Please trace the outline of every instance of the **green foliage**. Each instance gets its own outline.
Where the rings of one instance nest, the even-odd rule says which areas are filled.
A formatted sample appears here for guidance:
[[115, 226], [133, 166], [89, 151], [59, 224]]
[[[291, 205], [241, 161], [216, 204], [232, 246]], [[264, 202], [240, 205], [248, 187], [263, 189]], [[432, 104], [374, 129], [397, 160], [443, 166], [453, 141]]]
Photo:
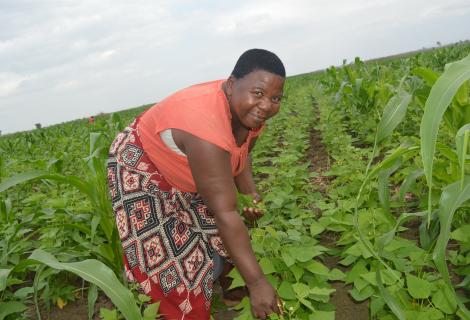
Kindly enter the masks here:
[[[263, 194], [263, 203], [255, 205], [265, 213], [250, 230], [253, 247], [263, 271], [283, 301], [285, 313], [270, 319], [334, 319], [335, 312], [329, 298], [335, 293], [331, 281], [340, 281], [351, 285], [350, 296], [357, 301], [369, 300], [371, 319], [421, 319], [466, 318], [465, 299], [458, 290], [470, 290], [470, 254], [468, 190], [468, 145], [470, 114], [468, 59], [455, 63], [470, 53], [470, 45], [463, 43], [394, 59], [366, 62], [357, 59], [351, 64], [328, 68], [325, 72], [288, 78], [281, 114], [271, 120], [253, 151], [253, 165], [258, 187]], [[159, 305], [148, 305], [148, 297], [128, 292], [121, 271], [121, 257], [106, 185], [106, 151], [115, 134], [149, 105], [117, 114], [98, 116], [92, 125], [83, 120], [0, 137], [0, 319], [20, 316], [28, 304], [42, 302], [47, 308], [60, 298], [67, 299], [76, 278], [64, 276], [71, 267], [107, 265], [107, 274], [114, 283], [111, 288], [97, 282], [88, 287], [88, 315], [91, 320], [99, 288], [114, 299], [116, 309], [101, 309], [100, 314], [102, 319], [119, 319], [123, 316], [154, 320]], [[326, 158], [319, 171], [311, 161], [321, 150], [309, 149], [313, 129], [320, 131], [326, 150]], [[252, 319], [249, 302], [246, 298], [238, 307], [240, 319]], [[239, 208], [253, 206], [251, 197], [238, 195]], [[32, 251], [39, 260], [64, 271], [42, 266], [27, 258]], [[232, 271], [233, 287], [245, 285], [239, 273]], [[124, 300], [115, 296], [117, 287], [131, 308], [122, 313]], [[85, 278], [88, 270], [72, 269]], [[37, 248], [53, 253], [53, 257], [42, 254]], [[427, 181], [432, 188], [425, 189]]]
[[[350, 121], [346, 114], [336, 109], [338, 96], [332, 95], [320, 100], [321, 112], [320, 126], [331, 156], [337, 161], [329, 171], [335, 177], [322, 208], [324, 221], [330, 220], [325, 229], [341, 233], [338, 244], [346, 247], [342, 251], [343, 259], [340, 263], [352, 267], [346, 277], [346, 282], [353, 283], [352, 297], [359, 301], [377, 294], [381, 299], [372, 298], [372, 315], [383, 319], [391, 311], [398, 319], [407, 319], [411, 317], [441, 319], [446, 314], [457, 314], [463, 318], [467, 317], [463, 298], [454, 291], [456, 284], [450, 281], [449, 264], [463, 266], [469, 247], [464, 245], [448, 260], [445, 255], [449, 237], [454, 234], [464, 244], [467, 239], [462, 234], [461, 227], [452, 232], [454, 212], [459, 211], [459, 219], [468, 224], [468, 208], [466, 204], [466, 181], [468, 136], [464, 110], [468, 99], [468, 83], [463, 75], [468, 68], [462, 62], [457, 62], [446, 68], [443, 75], [448, 74], [446, 82], [440, 79], [442, 69], [432, 70], [435, 61], [425, 60], [423, 54], [417, 59], [402, 60], [401, 66], [406, 66], [403, 73], [396, 72], [389, 82], [398, 86], [397, 92], [406, 88], [411, 89], [407, 116], [397, 116], [397, 124], [383, 136], [376, 137], [372, 152], [367, 144], [354, 147], [355, 137], [366, 137], [355, 131], [363, 132], [372, 130], [368, 123], [351, 130], [349, 124], [343, 125], [342, 121]], [[419, 123], [419, 113], [430, 98], [439, 101], [443, 108], [450, 103], [449, 112], [444, 112], [442, 134], [437, 134], [440, 120], [431, 125], [423, 116], [423, 126], [428, 125], [432, 130], [418, 139], [417, 125], [408, 130], [409, 119]], [[425, 139], [429, 142], [435, 133], [436, 154], [427, 155], [428, 159], [435, 159], [432, 172], [421, 168], [421, 158], [416, 156], [421, 142]], [[401, 238], [401, 234], [407, 230], [404, 225], [415, 224], [421, 220], [423, 221], [413, 237], [421, 241], [422, 250], [417, 244]], [[446, 103], [436, 94], [428, 98], [432, 85], [445, 86], [444, 82], [452, 83], [452, 93], [446, 92]], [[355, 213], [353, 220], [357, 230], [356, 234], [338, 221], [351, 215], [351, 211]], [[435, 181], [430, 192], [424, 194], [423, 189], [425, 181], [421, 178], [425, 173]], [[357, 209], [342, 205], [348, 203], [356, 190]], [[386, 118], [384, 114], [403, 113], [384, 105], [382, 123]], [[458, 81], [451, 82], [449, 72], [462, 75]], [[468, 55], [468, 50], [463, 47], [458, 58]], [[469, 273], [468, 269], [459, 269], [463, 276]], [[440, 206], [433, 198], [441, 196]], [[427, 214], [428, 205], [432, 209], [431, 214]], [[377, 278], [371, 277], [371, 272], [377, 273]], [[416, 75], [423, 78], [425, 82], [420, 82]], [[428, 109], [436, 114], [436, 107]], [[393, 271], [389, 279], [384, 275]], [[421, 149], [431, 150], [421, 144]], [[451, 141], [455, 135], [456, 145]], [[402, 77], [400, 83], [393, 82]], [[375, 115], [368, 113], [370, 119]], [[371, 121], [361, 118], [365, 123]], [[453, 227], [461, 225], [455, 222]], [[384, 302], [389, 309], [384, 309]]]

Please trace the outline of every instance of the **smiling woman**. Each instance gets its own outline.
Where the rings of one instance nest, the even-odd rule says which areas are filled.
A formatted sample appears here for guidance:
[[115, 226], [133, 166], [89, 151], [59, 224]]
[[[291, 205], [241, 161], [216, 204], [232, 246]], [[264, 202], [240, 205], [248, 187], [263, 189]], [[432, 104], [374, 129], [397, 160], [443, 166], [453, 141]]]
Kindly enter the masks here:
[[[209, 319], [213, 282], [219, 278], [223, 291], [224, 301], [231, 306], [249, 292], [253, 315], [264, 320], [270, 313], [279, 313], [277, 295], [263, 274], [253, 252], [247, 230], [237, 210], [237, 191], [253, 196], [254, 202], [260, 201], [253, 179], [249, 154], [264, 126], [265, 121], [278, 113], [283, 93], [285, 70], [281, 61], [274, 53], [261, 49], [251, 49], [242, 54], [229, 78], [201, 84], [184, 89], [168, 97], [137, 118], [133, 123], [117, 136], [110, 149], [108, 176], [116, 221], [123, 248], [127, 278], [140, 284], [142, 290], [155, 301], [160, 301], [160, 312], [165, 319]], [[234, 264], [248, 285], [246, 289], [228, 290], [230, 283], [225, 277]], [[245, 214], [253, 219], [262, 214], [258, 210], [246, 207]]]

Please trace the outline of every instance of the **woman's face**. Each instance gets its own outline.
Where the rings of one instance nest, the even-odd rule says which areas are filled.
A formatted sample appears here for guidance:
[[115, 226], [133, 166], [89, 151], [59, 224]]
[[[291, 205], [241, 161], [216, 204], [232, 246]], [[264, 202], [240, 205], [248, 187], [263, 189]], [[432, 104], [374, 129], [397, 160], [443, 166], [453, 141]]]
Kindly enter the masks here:
[[280, 76], [264, 70], [255, 70], [239, 79], [232, 76], [227, 80], [226, 87], [226, 92], [233, 117], [243, 126], [249, 129], [258, 128], [263, 125], [265, 121], [278, 113], [283, 93], [284, 78]]

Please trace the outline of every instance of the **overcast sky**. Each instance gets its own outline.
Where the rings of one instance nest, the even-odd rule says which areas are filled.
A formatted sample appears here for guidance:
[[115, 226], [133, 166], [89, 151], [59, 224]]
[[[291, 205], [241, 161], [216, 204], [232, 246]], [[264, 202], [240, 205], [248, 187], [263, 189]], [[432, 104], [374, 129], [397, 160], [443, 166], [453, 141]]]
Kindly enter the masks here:
[[439, 40], [443, 45], [470, 38], [470, 0], [339, 0], [239, 1], [74, 0], [0, 0], [0, 129], [3, 133], [33, 129], [35, 123], [47, 125], [89, 116], [101, 112], [112, 112], [154, 102], [179, 89], [192, 84], [227, 77], [239, 55], [248, 48], [264, 48], [275, 52], [284, 62], [289, 76], [341, 64], [343, 58], [350, 60], [357, 56], [365, 59], [384, 56], [434, 46]]

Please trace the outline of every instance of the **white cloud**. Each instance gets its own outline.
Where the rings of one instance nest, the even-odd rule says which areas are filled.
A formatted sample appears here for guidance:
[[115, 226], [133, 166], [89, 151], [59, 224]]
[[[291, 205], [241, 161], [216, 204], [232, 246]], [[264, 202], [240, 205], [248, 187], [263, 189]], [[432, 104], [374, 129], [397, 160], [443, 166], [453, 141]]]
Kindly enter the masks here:
[[[0, 14], [0, 130], [7, 132], [29, 128], [39, 121], [44, 124], [68, 120], [102, 111], [110, 111], [156, 101], [175, 90], [193, 83], [227, 76], [240, 53], [249, 48], [261, 47], [273, 50], [284, 60], [288, 74], [303, 73], [335, 64], [340, 64], [343, 58], [350, 58], [358, 55], [368, 57], [391, 54], [432, 45], [437, 41], [444, 43], [464, 39], [470, 29], [470, 5], [467, 0], [385, 0], [380, 1], [362, 0], [284, 0], [278, 1], [266, 0], [229, 2], [205, 0], [164, 1], [144, 0], [129, 1], [117, 0], [41, 0], [3, 0]], [[439, 32], [431, 28], [439, 24]]]
[[31, 78], [31, 77], [19, 75], [20, 74], [10, 73], [0, 73], [0, 97], [6, 97], [12, 95], [16, 93], [23, 82]]

